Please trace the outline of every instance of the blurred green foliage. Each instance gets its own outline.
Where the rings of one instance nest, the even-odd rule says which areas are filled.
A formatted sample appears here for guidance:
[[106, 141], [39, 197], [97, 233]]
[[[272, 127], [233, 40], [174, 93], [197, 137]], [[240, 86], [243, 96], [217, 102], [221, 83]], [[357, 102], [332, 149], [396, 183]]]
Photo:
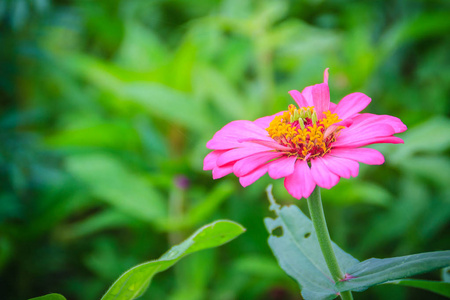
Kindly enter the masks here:
[[[2, 0], [0, 4], [0, 94], [2, 106], [0, 118], [0, 287], [3, 299], [24, 299], [53, 292], [61, 293], [69, 299], [98, 299], [118, 276], [133, 265], [158, 257], [172, 245], [178, 243], [199, 227], [218, 218], [228, 218], [241, 223], [248, 230], [243, 236], [223, 247], [194, 254], [154, 279], [143, 299], [300, 299], [298, 287], [278, 266], [268, 246], [262, 217], [270, 215], [263, 188], [271, 181], [267, 176], [244, 190], [232, 176], [215, 181], [202, 168], [203, 157], [208, 153], [205, 144], [219, 128], [235, 119], [253, 119], [285, 109], [292, 101], [286, 91], [321, 82], [324, 68], [330, 67], [330, 88], [333, 102], [351, 92], [362, 91], [374, 99], [366, 111], [400, 117], [410, 130], [402, 134], [406, 144], [375, 146], [387, 156], [384, 166], [362, 166], [358, 179], [344, 180], [331, 190], [322, 192], [332, 240], [358, 259], [395, 256], [449, 248], [448, 221], [450, 217], [450, 162], [448, 156], [450, 141], [449, 101], [450, 71], [449, 2], [444, 0], [422, 1], [265, 0], [255, 1], [118, 0], [96, 1]], [[374, 288], [362, 295], [355, 292], [355, 299], [443, 299], [427, 292], [386, 285]], [[305, 201], [292, 200], [278, 179], [274, 189], [275, 196], [286, 203], [296, 203], [306, 212]], [[437, 272], [427, 275], [426, 279], [440, 279]]]

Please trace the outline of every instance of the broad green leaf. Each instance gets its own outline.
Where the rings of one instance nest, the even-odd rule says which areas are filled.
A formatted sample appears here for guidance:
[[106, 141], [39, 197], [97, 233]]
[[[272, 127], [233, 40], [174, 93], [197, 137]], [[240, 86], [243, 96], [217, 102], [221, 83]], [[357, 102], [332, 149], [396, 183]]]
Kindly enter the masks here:
[[404, 279], [402, 280], [398, 280], [386, 282], [386, 284], [392, 284], [418, 288], [430, 291], [447, 297], [450, 297], [450, 283], [446, 282], [435, 281], [423, 280], [408, 279]]
[[380, 284], [389, 281], [403, 278], [445, 267], [450, 266], [450, 251], [438, 251], [433, 252], [383, 259], [372, 258], [359, 263], [345, 269], [345, 273], [351, 278], [346, 281], [338, 282], [336, 285], [339, 291], [344, 291], [353, 290], [362, 291], [371, 286]]
[[167, 269], [183, 257], [191, 253], [205, 249], [219, 246], [233, 239], [244, 232], [245, 230], [242, 226], [234, 222], [226, 220], [219, 220], [203, 227], [198, 230], [186, 240], [178, 245], [174, 246], [157, 260], [152, 261], [141, 264], [134, 267], [122, 274], [117, 281], [113, 284], [102, 298], [102, 300], [128, 300], [135, 299], [144, 293], [151, 281], [154, 275]]
[[[271, 204], [270, 209], [277, 214], [277, 219], [265, 218], [266, 227], [271, 234], [269, 238], [269, 244], [283, 270], [295, 279], [301, 285], [302, 295], [305, 299], [334, 299], [340, 291], [362, 291], [371, 286], [445, 267], [450, 265], [450, 251], [443, 251], [419, 254], [401, 257], [382, 259], [373, 258], [360, 263], [354, 258], [340, 249], [337, 245], [333, 244], [334, 250], [341, 268], [351, 279], [334, 284], [322, 255], [312, 223], [296, 206], [285, 206], [281, 208], [274, 202], [269, 186], [268, 193]], [[275, 232], [281, 230], [280, 235]]]
[[[302, 297], [306, 299], [319, 300], [334, 299], [338, 293], [322, 254], [312, 222], [305, 216], [297, 206], [283, 206], [280, 210], [280, 206], [276, 204], [271, 194], [271, 185], [268, 189], [268, 194], [271, 204], [270, 209], [276, 213], [277, 219], [265, 218], [265, 224], [270, 236], [268, 242], [282, 269], [297, 281], [301, 288]], [[358, 260], [346, 253], [335, 244], [333, 242], [333, 248], [337, 257], [341, 269], [346, 269], [358, 263]], [[275, 235], [280, 227], [283, 233], [279, 236]]]
[[66, 300], [66, 298], [60, 294], [52, 293], [53, 294], [48, 294], [43, 296], [27, 299], [30, 300]]

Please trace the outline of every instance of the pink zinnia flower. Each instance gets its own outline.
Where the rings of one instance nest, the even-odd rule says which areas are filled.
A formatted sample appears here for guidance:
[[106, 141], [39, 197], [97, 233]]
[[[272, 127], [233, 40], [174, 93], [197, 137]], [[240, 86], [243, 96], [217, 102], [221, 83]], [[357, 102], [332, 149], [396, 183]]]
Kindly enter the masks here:
[[218, 131], [206, 145], [210, 149], [214, 150], [204, 158], [204, 170], [211, 170], [215, 180], [233, 172], [238, 177], [241, 185], [245, 187], [253, 183], [267, 172], [274, 179], [284, 178], [284, 184], [288, 192], [297, 199], [309, 197], [316, 185], [328, 189], [337, 184], [341, 178], [357, 177], [359, 169], [359, 162], [374, 165], [384, 164], [384, 157], [380, 152], [374, 149], [360, 147], [376, 143], [403, 143], [402, 139], [393, 136], [393, 134], [402, 132], [407, 129], [400, 119], [392, 116], [360, 113], [372, 100], [363, 93], [353, 93], [346, 96], [337, 104], [331, 103], [328, 84], [328, 68], [324, 73], [324, 83], [306, 87], [302, 92], [294, 90], [289, 92], [299, 107], [290, 104], [287, 111], [260, 118], [254, 121], [239, 120], [231, 122]]

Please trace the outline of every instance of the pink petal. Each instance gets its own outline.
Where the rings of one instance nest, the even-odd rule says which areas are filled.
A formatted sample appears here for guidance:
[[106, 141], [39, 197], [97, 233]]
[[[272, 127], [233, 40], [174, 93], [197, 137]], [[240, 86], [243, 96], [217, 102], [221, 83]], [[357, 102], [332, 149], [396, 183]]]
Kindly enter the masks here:
[[337, 149], [333, 148], [329, 153], [331, 156], [350, 159], [367, 164], [372, 165], [380, 165], [384, 163], [384, 158], [382, 154], [378, 151], [374, 149], [368, 148], [339, 148]]
[[338, 148], [345, 148], [352, 147], [356, 148], [378, 143], [383, 143], [400, 144], [405, 142], [400, 138], [392, 136], [388, 136], [390, 137], [376, 137], [358, 141], [349, 142], [345, 144], [339, 145]]
[[330, 98], [330, 96], [328, 84], [324, 83], [320, 84], [317, 84], [313, 86], [312, 93], [313, 101], [315, 110], [319, 119], [322, 119], [324, 116], [323, 112], [329, 110]]
[[272, 149], [274, 149], [284, 151], [288, 151], [292, 150], [291, 148], [284, 146], [283, 146], [279, 144], [273, 140], [270, 141], [257, 139], [250, 138], [246, 138], [244, 139], [238, 139], [238, 142], [241, 143], [251, 143], [268, 147]]
[[226, 125], [215, 134], [211, 140], [207, 142], [206, 146], [210, 149], [219, 150], [223, 150], [235, 148], [241, 146], [240, 142], [238, 140], [246, 138], [251, 138], [265, 140], [269, 141], [273, 141], [268, 135], [266, 131], [253, 123], [254, 122], [243, 120], [239, 120], [231, 122]]
[[363, 126], [357, 127], [353, 127], [353, 125], [347, 128], [342, 129], [339, 134], [337, 138], [336, 142], [333, 143], [333, 147], [344, 146], [348, 147], [354, 143], [369, 140], [373, 138], [386, 137], [390, 136], [395, 133], [394, 129], [390, 125], [382, 124], [375, 124], [373, 125]]
[[306, 101], [308, 105], [306, 105], [310, 107], [314, 106], [312, 91], [313, 90], [313, 86], [308, 86], [303, 89], [301, 93], [304, 98]]
[[295, 164], [295, 168], [293, 173], [285, 178], [284, 183], [285, 188], [293, 197], [297, 199], [301, 199], [302, 197], [306, 198], [310, 196], [316, 185], [312, 178], [311, 172], [309, 167], [306, 161], [297, 160]]
[[334, 113], [334, 109], [335, 110], [337, 106], [338, 105], [332, 102], [330, 102], [330, 104], [329, 108], [332, 113]]
[[278, 152], [265, 152], [263, 153], [258, 153], [248, 157], [242, 159], [236, 162], [233, 169], [234, 174], [239, 177], [244, 176], [248, 174], [257, 168], [263, 165], [269, 161], [285, 154]]
[[299, 91], [295, 90], [290, 90], [289, 93], [295, 101], [297, 104], [299, 108], [306, 107], [310, 106], [304, 97]]
[[391, 136], [396, 132], [390, 125], [382, 124], [372, 124], [367, 126], [354, 127], [354, 125], [350, 126], [352, 127], [342, 129], [342, 130], [338, 136], [336, 142], [332, 143], [334, 148], [354, 148], [368, 145], [376, 143], [403, 143], [403, 140], [397, 137]]
[[341, 126], [348, 127], [352, 125], [354, 121], [352, 120], [354, 119], [345, 119], [345, 120], [332, 124], [331, 126], [335, 125], [337, 126]]
[[329, 68], [326, 68], [324, 72], [324, 83], [328, 84], [329, 74], [328, 72]]
[[266, 164], [256, 169], [250, 173], [246, 175], [239, 178], [239, 181], [242, 186], [245, 187], [249, 186], [261, 177], [266, 173], [268, 169], [268, 165]]
[[219, 156], [226, 152], [226, 150], [215, 150], [206, 155], [206, 156], [204, 159], [203, 170], [211, 170], [217, 166], [217, 164], [216, 163]]
[[276, 116], [282, 115], [287, 111], [282, 111], [270, 116], [261, 117], [252, 122], [259, 127], [264, 129], [268, 128], [271, 122], [275, 117]]
[[366, 126], [372, 124], [382, 124], [389, 125], [394, 129], [395, 133], [399, 133], [404, 132], [407, 128], [400, 119], [389, 115], [378, 115], [367, 113], [363, 113], [365, 114], [360, 114], [353, 118], [354, 123], [352, 127], [357, 128], [364, 126]]
[[219, 167], [226, 164], [249, 156], [258, 153], [267, 151], [271, 151], [273, 149], [263, 146], [257, 145], [253, 145], [250, 147], [239, 148], [228, 150], [215, 150], [218, 151], [222, 151], [222, 153], [218, 158], [216, 163]]
[[330, 134], [334, 132], [337, 127], [342, 126], [347, 127], [351, 125], [352, 125], [353, 121], [352, 119], [347, 119], [333, 124], [328, 127], [325, 131], [324, 134], [324, 138], [328, 137]]
[[313, 178], [317, 185], [324, 188], [329, 189], [335, 185], [339, 182], [339, 176], [336, 175], [329, 170], [326, 166], [321, 159], [316, 158], [312, 160], [311, 161], [311, 173]]
[[217, 179], [225, 176], [231, 173], [232, 173], [234, 163], [230, 163], [223, 166], [218, 166], [213, 169], [212, 172], [213, 179]]
[[340, 119], [346, 119], [353, 116], [361, 111], [367, 107], [372, 100], [366, 95], [362, 93], [356, 92], [358, 93], [353, 93], [346, 96], [340, 101], [334, 111], [334, 113], [337, 113]]
[[325, 164], [327, 168], [335, 174], [341, 177], [346, 178], [355, 177], [358, 175], [359, 169], [359, 165], [356, 161], [349, 159], [337, 157], [333, 157], [333, 156], [328, 155], [318, 159], [320, 159], [324, 164]]
[[291, 175], [294, 171], [294, 166], [297, 159], [297, 157], [295, 156], [291, 156], [289, 157], [282, 157], [276, 160], [271, 162], [268, 171], [270, 177], [274, 179], [277, 179], [285, 177]]

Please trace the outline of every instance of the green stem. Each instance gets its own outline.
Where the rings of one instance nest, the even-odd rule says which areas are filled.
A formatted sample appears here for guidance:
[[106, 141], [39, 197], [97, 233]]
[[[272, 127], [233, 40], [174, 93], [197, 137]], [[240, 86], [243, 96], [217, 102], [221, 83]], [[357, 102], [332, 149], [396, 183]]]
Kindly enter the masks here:
[[[322, 204], [320, 192], [320, 189], [317, 185], [316, 187], [310, 196], [307, 200], [308, 206], [313, 224], [315, 229], [319, 244], [326, 263], [334, 281], [337, 282], [345, 277], [341, 270], [332, 247], [331, 241], [326, 222]], [[351, 292], [350, 291], [340, 293], [341, 299], [346, 300], [353, 299]]]

